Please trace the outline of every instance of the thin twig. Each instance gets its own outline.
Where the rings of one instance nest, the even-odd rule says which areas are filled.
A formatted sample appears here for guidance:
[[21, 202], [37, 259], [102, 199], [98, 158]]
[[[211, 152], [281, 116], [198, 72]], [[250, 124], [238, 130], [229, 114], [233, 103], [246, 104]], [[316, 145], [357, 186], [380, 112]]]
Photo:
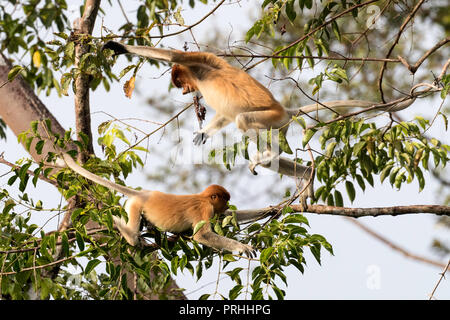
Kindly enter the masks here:
[[349, 57], [341, 56], [343, 57], [327, 56], [318, 56], [296, 55], [286, 55], [286, 56], [274, 54], [275, 55], [251, 54], [236, 54], [230, 53], [232, 54], [217, 54], [217, 56], [224, 57], [245, 58], [249, 58], [253, 59], [253, 58], [276, 59], [282, 59], [286, 58], [293, 59], [300, 59], [302, 58], [307, 59], [330, 60], [354, 61], [369, 62], [378, 62], [395, 63], [399, 63], [402, 61], [399, 59], [377, 58], [368, 57], [364, 58], [364, 57], [360, 58], [356, 57]]
[[446, 272], [449, 268], [450, 264], [450, 258], [444, 270], [441, 274], [441, 277], [439, 279], [432, 292], [429, 299], [430, 301], [433, 297], [435, 292], [440, 284], [440, 283], [444, 277]]
[[[425, 1], [426, 0], [420, 0], [416, 5], [413, 10], [407, 17], [404, 21], [402, 25], [401, 25], [393, 44], [392, 45], [388, 51], [386, 58], [389, 58], [394, 49], [398, 43], [401, 36], [404, 30], [408, 24], [414, 16], [418, 10]], [[380, 73], [378, 79], [378, 86], [381, 98], [381, 99], [384, 103], [386, 102], [384, 96], [382, 85], [383, 78], [387, 63], [385, 62], [384, 62], [381, 68]]]
[[[326, 26], [342, 16], [358, 8], [371, 4], [371, 3], [379, 1], [380, 0], [369, 0], [369, 1], [355, 5], [332, 17], [321, 25], [315, 28], [311, 31], [306, 34], [285, 47], [275, 52], [274, 55], [278, 55], [283, 52], [296, 45], [306, 39], [313, 34]], [[249, 70], [262, 63], [269, 59], [270, 58], [265, 58], [260, 61], [246, 68], [246, 71]]]

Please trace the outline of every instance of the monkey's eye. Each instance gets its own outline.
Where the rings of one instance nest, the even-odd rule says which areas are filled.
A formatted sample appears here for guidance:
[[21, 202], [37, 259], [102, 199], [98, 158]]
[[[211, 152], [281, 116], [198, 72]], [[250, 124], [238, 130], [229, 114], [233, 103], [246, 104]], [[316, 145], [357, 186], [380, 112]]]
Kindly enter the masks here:
[[217, 197], [217, 195], [212, 195], [211, 198], [213, 200], [215, 200]]

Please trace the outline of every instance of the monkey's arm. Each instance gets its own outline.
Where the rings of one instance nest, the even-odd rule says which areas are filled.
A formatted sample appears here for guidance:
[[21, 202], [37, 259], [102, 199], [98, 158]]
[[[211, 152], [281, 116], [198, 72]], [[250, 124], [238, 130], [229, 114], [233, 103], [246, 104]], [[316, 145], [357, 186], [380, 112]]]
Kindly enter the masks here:
[[195, 136], [193, 141], [195, 145], [199, 145], [206, 142], [207, 138], [213, 135], [222, 128], [231, 123], [231, 121], [217, 113], [215, 115], [211, 120], [206, 127], [197, 132]]
[[212, 231], [208, 221], [194, 236], [194, 240], [207, 246], [220, 250], [224, 249], [231, 252], [237, 252], [246, 254], [248, 256], [252, 256], [254, 252], [254, 248], [251, 246], [223, 236], [218, 235]]
[[244, 244], [237, 241], [217, 234], [212, 231], [211, 226], [209, 220], [214, 214], [214, 210], [212, 206], [210, 208], [206, 207], [199, 212], [195, 212], [194, 214], [196, 217], [193, 221], [192, 227], [194, 228], [196, 224], [203, 220], [207, 222], [196, 232], [193, 238], [196, 241], [210, 247], [220, 250], [224, 249], [233, 252], [245, 253], [246, 255], [250, 256], [253, 254], [254, 248], [249, 245]]
[[114, 51], [116, 55], [129, 53], [138, 55], [143, 57], [189, 66], [195, 66], [204, 67], [208, 66], [214, 68], [221, 68], [229, 66], [227, 62], [211, 53], [203, 52], [185, 52], [178, 50], [163, 49], [146, 46], [134, 46], [123, 44], [113, 41], [108, 41], [103, 47], [103, 49], [110, 49]]

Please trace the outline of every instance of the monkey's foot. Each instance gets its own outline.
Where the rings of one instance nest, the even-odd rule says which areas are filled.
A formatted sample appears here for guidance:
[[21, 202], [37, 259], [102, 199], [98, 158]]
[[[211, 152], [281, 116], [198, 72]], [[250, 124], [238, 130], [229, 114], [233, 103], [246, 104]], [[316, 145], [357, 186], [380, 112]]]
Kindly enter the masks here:
[[205, 144], [205, 143], [209, 136], [208, 135], [208, 134], [200, 132], [194, 132], [195, 136], [193, 140], [195, 146], [196, 145]]
[[257, 175], [258, 174], [255, 169], [258, 165], [258, 163], [252, 162], [251, 161], [248, 167], [250, 171], [253, 175]]

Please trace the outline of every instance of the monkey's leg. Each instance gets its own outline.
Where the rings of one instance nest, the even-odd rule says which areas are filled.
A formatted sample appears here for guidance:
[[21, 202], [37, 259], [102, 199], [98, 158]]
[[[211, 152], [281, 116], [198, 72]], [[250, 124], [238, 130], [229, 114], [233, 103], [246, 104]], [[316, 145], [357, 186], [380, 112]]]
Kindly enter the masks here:
[[[283, 157], [278, 156], [276, 160], [278, 162], [278, 166], [276, 171], [281, 174], [298, 178], [302, 179], [304, 183], [308, 183], [307, 187], [300, 196], [300, 202], [304, 212], [306, 209], [306, 199], [309, 198], [314, 202], [314, 181], [315, 173], [312, 167], [305, 166]], [[270, 164], [260, 163], [260, 165], [269, 169], [273, 169], [273, 166]]]
[[138, 243], [138, 239], [139, 229], [141, 217], [141, 211], [142, 205], [140, 200], [136, 197], [132, 197], [126, 202], [125, 206], [125, 210], [128, 216], [128, 222], [126, 223], [124, 219], [113, 216], [113, 219], [117, 227], [122, 235], [130, 245], [134, 246]]
[[[289, 116], [283, 110], [274, 109], [270, 110], [265, 110], [240, 113], [236, 118], [236, 125], [241, 130], [253, 141], [257, 144], [259, 152], [251, 159], [249, 166], [250, 171], [254, 174], [256, 174], [255, 167], [261, 164], [269, 164], [280, 154], [277, 131], [278, 129], [284, 134], [286, 134], [288, 126], [283, 126], [289, 121]], [[272, 133], [269, 145], [267, 136], [269, 132]]]
[[216, 113], [215, 115], [207, 125], [201, 130], [197, 132], [193, 140], [193, 141], [195, 145], [199, 145], [206, 142], [207, 138], [213, 135], [222, 128], [229, 124], [231, 121], [228, 119]]

